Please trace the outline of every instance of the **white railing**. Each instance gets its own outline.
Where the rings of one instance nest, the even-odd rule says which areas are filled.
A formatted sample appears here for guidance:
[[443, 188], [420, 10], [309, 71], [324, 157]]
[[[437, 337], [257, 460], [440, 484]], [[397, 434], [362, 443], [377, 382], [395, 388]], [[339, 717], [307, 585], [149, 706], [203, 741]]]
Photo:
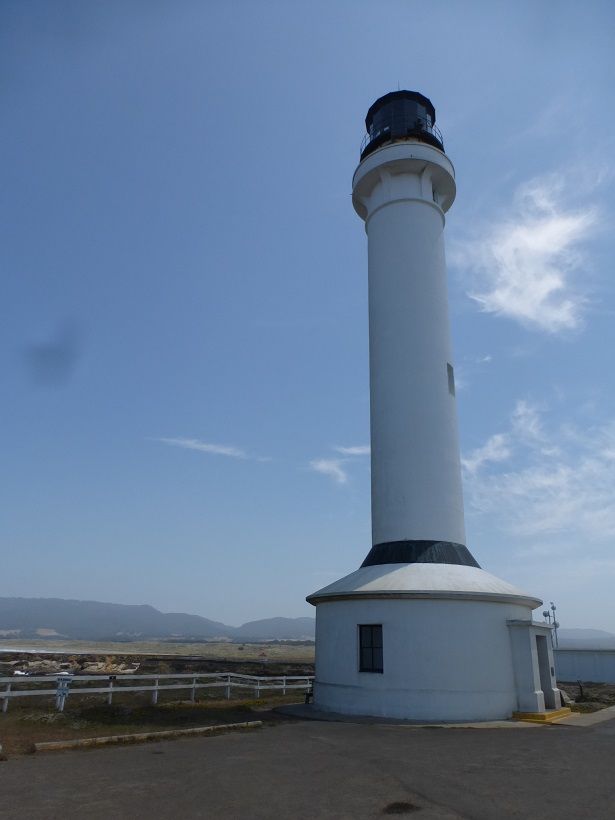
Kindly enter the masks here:
[[[80, 695], [107, 694], [107, 704], [112, 704], [113, 695], [133, 692], [151, 692], [151, 702], [157, 705], [159, 692], [170, 690], [189, 690], [191, 702], [195, 701], [197, 689], [216, 688], [224, 690], [226, 698], [230, 699], [232, 689], [252, 689], [257, 699], [263, 690], [278, 689], [285, 695], [290, 690], [302, 690], [307, 694], [312, 692], [313, 676], [255, 676], [229, 672], [196, 674], [106, 675], [72, 676], [68, 675], [46, 676], [0, 677], [0, 697], [3, 713], [7, 711], [10, 699], [18, 697], [54, 697], [58, 711], [63, 711], [67, 695]], [[49, 684], [53, 683], [53, 688], [38, 689], [24, 688], [42, 682]], [[81, 683], [98, 681], [99, 686], [82, 686]], [[149, 686], [143, 681], [154, 681]], [[126, 685], [136, 681], [138, 685]]]

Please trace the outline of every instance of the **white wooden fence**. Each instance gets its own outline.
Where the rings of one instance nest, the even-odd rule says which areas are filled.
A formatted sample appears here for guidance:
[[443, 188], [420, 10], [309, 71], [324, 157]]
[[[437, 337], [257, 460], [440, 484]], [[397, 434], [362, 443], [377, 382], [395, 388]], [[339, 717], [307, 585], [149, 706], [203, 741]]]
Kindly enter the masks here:
[[[106, 694], [108, 704], [112, 703], [114, 693], [151, 692], [151, 703], [157, 704], [159, 692], [170, 690], [188, 690], [190, 700], [194, 703], [197, 689], [216, 688], [224, 690], [226, 698], [230, 699], [232, 689], [252, 689], [257, 699], [263, 690], [280, 690], [284, 695], [293, 690], [301, 690], [306, 693], [312, 693], [313, 676], [253, 676], [229, 672], [196, 674], [110, 675], [94, 675], [74, 676], [63, 674], [55, 676], [26, 676], [0, 677], [0, 697], [3, 714], [7, 711], [9, 702], [12, 698], [38, 696], [54, 697], [58, 710], [63, 711], [67, 695], [83, 695]], [[29, 688], [34, 684], [53, 684], [45, 688]], [[144, 681], [154, 681], [147, 685]], [[100, 685], [91, 685], [95, 681]]]

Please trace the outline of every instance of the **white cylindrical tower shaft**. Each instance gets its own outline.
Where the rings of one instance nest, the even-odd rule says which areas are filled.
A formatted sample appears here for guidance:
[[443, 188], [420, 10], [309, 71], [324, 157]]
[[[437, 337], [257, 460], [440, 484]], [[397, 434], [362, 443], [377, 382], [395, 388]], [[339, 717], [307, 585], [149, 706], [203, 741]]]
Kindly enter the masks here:
[[353, 178], [353, 205], [365, 222], [368, 241], [371, 431], [372, 465], [372, 525], [373, 547], [366, 564], [422, 562], [476, 564], [466, 548], [443, 232], [445, 214], [455, 198], [454, 168], [436, 140], [424, 141], [420, 132], [417, 137], [408, 137], [366, 150]]

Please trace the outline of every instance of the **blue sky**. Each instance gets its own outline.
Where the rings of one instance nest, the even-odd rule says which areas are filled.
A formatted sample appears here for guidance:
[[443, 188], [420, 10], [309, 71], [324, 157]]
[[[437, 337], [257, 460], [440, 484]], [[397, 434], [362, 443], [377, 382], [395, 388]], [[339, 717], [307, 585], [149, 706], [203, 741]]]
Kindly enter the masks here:
[[1, 120], [1, 451], [0, 596], [67, 597], [153, 605], [165, 611], [186, 611], [234, 624], [261, 617], [313, 615], [304, 596], [358, 567], [370, 548], [366, 239], [349, 197], [367, 110], [378, 97], [401, 86], [430, 97], [457, 177], [458, 197], [447, 217], [446, 234], [468, 545], [483, 568], [557, 605], [561, 626], [615, 629], [615, 382], [612, 362], [615, 295], [613, 283], [615, 8], [610, 2], [354, 2], [77, 1], [4, 0], [0, 5]]

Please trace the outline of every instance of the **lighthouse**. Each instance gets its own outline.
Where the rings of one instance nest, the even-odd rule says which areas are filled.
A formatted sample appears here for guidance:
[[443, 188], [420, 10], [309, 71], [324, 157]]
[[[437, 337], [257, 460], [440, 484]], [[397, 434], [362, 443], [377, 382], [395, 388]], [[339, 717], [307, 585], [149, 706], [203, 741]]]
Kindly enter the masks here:
[[358, 570], [307, 597], [316, 608], [316, 657], [314, 707], [322, 711], [429, 721], [493, 720], [510, 717], [514, 712], [540, 713], [560, 707], [548, 625], [534, 621], [531, 612], [543, 602], [482, 570], [466, 545], [444, 242], [445, 216], [456, 198], [455, 168], [445, 153], [433, 103], [421, 93], [403, 90], [387, 94], [371, 105], [366, 118], [366, 131], [352, 185], [353, 208], [366, 225], [368, 260], [372, 545]]

